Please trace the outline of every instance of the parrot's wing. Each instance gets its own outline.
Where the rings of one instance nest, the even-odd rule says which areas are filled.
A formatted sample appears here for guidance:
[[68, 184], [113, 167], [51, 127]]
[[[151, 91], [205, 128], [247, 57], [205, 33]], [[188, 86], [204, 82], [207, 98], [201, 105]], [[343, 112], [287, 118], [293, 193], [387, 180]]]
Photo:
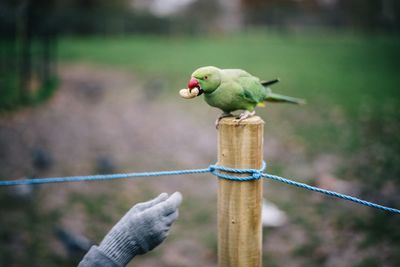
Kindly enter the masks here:
[[238, 82], [242, 88], [243, 92], [242, 96], [248, 101], [252, 103], [258, 103], [262, 102], [266, 95], [265, 90], [260, 83], [258, 78], [254, 77], [255, 76], [252, 76], [248, 77], [239, 77]]
[[243, 90], [243, 94], [242, 95], [244, 98], [245, 99], [249, 102], [254, 103], [259, 103], [259, 100], [258, 102], [255, 96], [254, 96], [252, 92], [244, 88]]

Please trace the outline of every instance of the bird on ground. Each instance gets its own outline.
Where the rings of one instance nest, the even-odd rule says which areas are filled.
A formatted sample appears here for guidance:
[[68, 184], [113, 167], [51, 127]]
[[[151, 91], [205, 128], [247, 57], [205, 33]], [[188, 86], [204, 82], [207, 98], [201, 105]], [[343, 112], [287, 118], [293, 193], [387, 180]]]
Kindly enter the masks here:
[[245, 110], [236, 118], [238, 122], [255, 115], [255, 106], [265, 106], [265, 102], [278, 102], [296, 104], [304, 104], [305, 100], [296, 98], [273, 93], [269, 87], [280, 80], [276, 79], [268, 81], [263, 81], [247, 72], [240, 69], [222, 69], [212, 66], [206, 66], [198, 69], [193, 72], [188, 83], [188, 88], [180, 90], [180, 95], [185, 98], [193, 98], [204, 93], [204, 100], [211, 106], [221, 109], [224, 112], [216, 119], [216, 127], [222, 118], [233, 116], [231, 112], [239, 110]]

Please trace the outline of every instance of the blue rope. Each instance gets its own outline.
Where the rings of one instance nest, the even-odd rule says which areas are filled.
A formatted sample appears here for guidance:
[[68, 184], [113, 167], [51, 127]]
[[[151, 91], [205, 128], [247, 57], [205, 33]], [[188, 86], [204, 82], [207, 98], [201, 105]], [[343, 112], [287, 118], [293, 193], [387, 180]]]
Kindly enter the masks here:
[[283, 183], [295, 186], [309, 190], [327, 195], [338, 198], [353, 202], [373, 208], [384, 210], [389, 212], [396, 213], [400, 214], [400, 210], [398, 209], [388, 207], [377, 204], [367, 201], [356, 198], [348, 195], [342, 194], [332, 191], [323, 189], [298, 182], [285, 178], [278, 176], [265, 173], [261, 175], [265, 178], [277, 181]]
[[[265, 178], [273, 180], [323, 194], [350, 201], [355, 203], [390, 212], [400, 214], [400, 210], [384, 206], [363, 200], [350, 196], [312, 186], [275, 175], [264, 173], [262, 172], [267, 168], [264, 161], [260, 169], [242, 169], [232, 168], [216, 165], [211, 165], [205, 169], [198, 169], [152, 172], [130, 173], [126, 173], [102, 175], [76, 176], [45, 178], [0, 181], [0, 186], [30, 185], [37, 184], [57, 183], [68, 182], [90, 181], [103, 180], [109, 180], [129, 178], [161, 176], [182, 175], [192, 174], [211, 173], [219, 178], [237, 181], [244, 181], [257, 180], [261, 178]], [[247, 176], [238, 176], [221, 173], [221, 170], [223, 172], [239, 174], [239, 175], [250, 174]]]
[[88, 181], [107, 180], [121, 179], [132, 178], [146, 177], [161, 176], [165, 176], [180, 175], [193, 174], [210, 173], [209, 167], [208, 169], [196, 169], [186, 170], [166, 171], [152, 172], [130, 173], [124, 173], [114, 174], [100, 175], [78, 176], [57, 177], [49, 178], [27, 179], [16, 180], [0, 181], [0, 186], [8, 186], [22, 185], [41, 184], [53, 183], [74, 182]]

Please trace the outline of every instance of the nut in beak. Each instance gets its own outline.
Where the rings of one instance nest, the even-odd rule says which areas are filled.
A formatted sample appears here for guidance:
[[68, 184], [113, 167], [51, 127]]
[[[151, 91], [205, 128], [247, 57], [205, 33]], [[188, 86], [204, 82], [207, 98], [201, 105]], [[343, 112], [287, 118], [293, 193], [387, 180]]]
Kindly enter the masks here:
[[187, 88], [185, 88], [180, 90], [179, 93], [182, 98], [189, 99], [193, 98], [199, 95], [200, 94], [200, 90], [196, 87], [195, 87], [191, 89]]

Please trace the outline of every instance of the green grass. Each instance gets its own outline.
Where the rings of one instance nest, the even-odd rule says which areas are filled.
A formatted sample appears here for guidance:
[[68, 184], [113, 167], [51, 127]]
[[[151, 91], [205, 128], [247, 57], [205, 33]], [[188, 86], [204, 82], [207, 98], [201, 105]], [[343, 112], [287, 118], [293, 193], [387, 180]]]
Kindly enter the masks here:
[[[309, 104], [300, 108], [285, 105], [259, 111], [263, 117], [268, 117], [271, 111], [275, 112], [275, 116], [269, 116], [268, 121], [277, 128], [268, 130], [278, 135], [282, 129], [282, 118], [290, 122], [290, 131], [296, 134], [300, 141], [306, 144], [307, 152], [312, 156], [324, 153], [355, 154], [372, 143], [384, 148], [385, 153], [383, 163], [396, 173], [399, 168], [395, 167], [398, 157], [395, 152], [398, 141], [396, 132], [400, 127], [400, 74], [400, 36], [366, 35], [333, 32], [305, 33], [291, 33], [281, 34], [257, 31], [232, 35], [183, 37], [137, 36], [110, 38], [91, 37], [87, 38], [65, 38], [60, 41], [59, 52], [62, 62], [83, 62], [131, 72], [140, 80], [162, 79], [166, 81], [172, 97], [176, 98], [177, 90], [185, 86], [193, 70], [203, 65], [214, 65], [224, 68], [242, 68], [263, 79], [281, 78], [282, 82], [272, 88], [277, 92], [305, 98]], [[342, 174], [348, 174], [348, 170], [344, 170]]]
[[[363, 130], [359, 122], [366, 117], [371, 120], [377, 120], [383, 117], [399, 117], [400, 95], [399, 91], [400, 81], [400, 36], [364, 35], [331, 32], [307, 33], [289, 33], [281, 34], [259, 31], [232, 35], [184, 37], [135, 36], [120, 38], [65, 38], [60, 42], [59, 53], [62, 62], [82, 62], [125, 70], [134, 73], [137, 78], [142, 80], [161, 79], [165, 81], [171, 92], [171, 96], [176, 96], [176, 91], [186, 85], [192, 71], [201, 66], [213, 65], [225, 68], [242, 68], [263, 79], [281, 78], [281, 83], [272, 87], [276, 92], [304, 98], [309, 102], [300, 112], [297, 118], [292, 116], [294, 132], [299, 136], [305, 137], [303, 141], [307, 143], [309, 153], [316, 154], [326, 151], [345, 151], [352, 152], [361, 145], [359, 132]], [[274, 110], [285, 112], [289, 110], [293, 115], [293, 107], [274, 106]], [[278, 118], [270, 121], [275, 124], [280, 123]]]
[[363, 36], [344, 34], [288, 34], [248, 33], [238, 35], [219, 37], [182, 37], [178, 38], [168, 37], [135, 36], [123, 38], [68, 38], [61, 41], [59, 50], [62, 61], [82, 61], [120, 68], [137, 73], [145, 78], [156, 78], [161, 77], [170, 81], [172, 86], [184, 86], [191, 72], [199, 66], [214, 65], [226, 68], [242, 68], [264, 79], [280, 77], [283, 83], [276, 87], [279, 91], [307, 98], [309, 102], [324, 105], [329, 102], [345, 106], [354, 113], [354, 107], [365, 101], [398, 101], [398, 95], [400, 61], [399, 37]]

